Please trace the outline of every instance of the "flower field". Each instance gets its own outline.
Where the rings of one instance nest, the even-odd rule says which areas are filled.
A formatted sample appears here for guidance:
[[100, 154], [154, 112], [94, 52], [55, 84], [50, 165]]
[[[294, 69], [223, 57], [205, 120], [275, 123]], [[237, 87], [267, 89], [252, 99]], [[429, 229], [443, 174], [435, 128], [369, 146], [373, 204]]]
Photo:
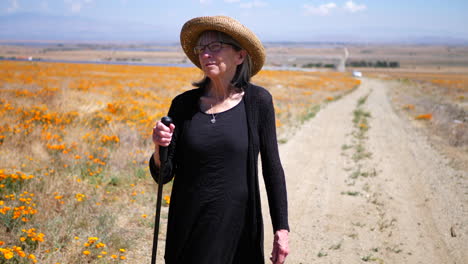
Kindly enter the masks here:
[[[203, 77], [197, 68], [188, 68], [93, 64], [79, 64], [0, 61], [0, 263], [133, 263], [142, 253], [150, 255], [155, 203], [155, 185], [149, 174], [147, 162], [152, 151], [151, 132], [155, 122], [165, 115], [174, 96], [182, 91], [192, 89], [190, 83]], [[328, 72], [321, 73], [264, 70], [252, 81], [267, 88], [274, 96], [279, 137], [284, 137], [290, 128], [304, 119], [312, 107], [335, 100], [360, 84], [348, 74]], [[164, 207], [170, 203], [170, 184], [165, 188]]]
[[423, 93], [433, 96], [443, 97], [444, 99], [458, 104], [468, 102], [468, 75], [461, 73], [446, 73], [424, 72], [394, 72], [386, 71], [388, 72], [372, 73], [373, 72], [366, 73], [366, 75], [383, 79], [398, 80], [409, 82], [414, 82], [420, 84]]
[[459, 72], [410, 72], [389, 71], [385, 72], [373, 72], [365, 73], [365, 75], [393, 81], [392, 89], [389, 90], [395, 109], [400, 110], [411, 120], [417, 121], [419, 126], [425, 127], [430, 136], [435, 135], [438, 140], [444, 142], [445, 147], [449, 147], [452, 153], [460, 153], [459, 156], [464, 156], [468, 148], [467, 117], [466, 113], [468, 110], [468, 77], [465, 73]]

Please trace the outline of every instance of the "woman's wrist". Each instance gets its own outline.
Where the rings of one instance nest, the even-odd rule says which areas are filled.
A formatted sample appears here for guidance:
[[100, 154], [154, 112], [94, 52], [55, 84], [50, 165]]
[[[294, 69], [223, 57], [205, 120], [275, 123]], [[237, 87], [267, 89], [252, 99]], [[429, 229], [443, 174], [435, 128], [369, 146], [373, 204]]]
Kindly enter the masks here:
[[276, 233], [283, 233], [284, 235], [284, 233], [288, 234], [290, 232], [286, 229], [279, 229], [274, 232]]
[[160, 167], [160, 163], [159, 150], [159, 145], [156, 144], [155, 146], [155, 150], [153, 154], [153, 160], [154, 164], [158, 167]]

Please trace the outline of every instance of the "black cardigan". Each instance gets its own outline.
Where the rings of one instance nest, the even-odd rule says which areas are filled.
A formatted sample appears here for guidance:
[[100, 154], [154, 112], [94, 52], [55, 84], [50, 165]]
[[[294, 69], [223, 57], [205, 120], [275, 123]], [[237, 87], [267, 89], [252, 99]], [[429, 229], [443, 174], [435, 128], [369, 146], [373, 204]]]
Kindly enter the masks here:
[[[249, 216], [251, 220], [249, 227], [252, 234], [251, 238], [253, 244], [261, 254], [254, 263], [264, 263], [263, 248], [263, 226], [258, 177], [258, 157], [261, 152], [262, 168], [268, 199], [273, 227], [274, 231], [282, 229], [289, 230], [288, 220], [287, 197], [285, 178], [279, 155], [276, 131], [275, 114], [271, 95], [265, 88], [249, 84], [245, 90], [244, 99], [247, 117], [249, 141], [248, 152]], [[197, 88], [185, 92], [175, 97], [172, 102], [168, 115], [172, 118], [176, 128], [173, 134], [172, 141], [168, 148], [168, 160], [164, 167], [163, 183], [168, 183], [177, 173], [178, 164], [177, 155], [177, 140], [180, 136], [186, 120], [190, 120], [199, 109], [199, 100], [203, 93], [205, 88]], [[152, 177], [157, 181], [159, 170], [151, 157], [149, 164]]]

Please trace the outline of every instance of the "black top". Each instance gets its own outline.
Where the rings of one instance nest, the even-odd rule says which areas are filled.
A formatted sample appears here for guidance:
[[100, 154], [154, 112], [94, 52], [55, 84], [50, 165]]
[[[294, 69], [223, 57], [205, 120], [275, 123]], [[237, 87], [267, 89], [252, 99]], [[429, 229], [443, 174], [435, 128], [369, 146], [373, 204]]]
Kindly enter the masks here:
[[[261, 152], [263, 178], [265, 182], [273, 227], [274, 231], [281, 229], [289, 229], [287, 213], [287, 197], [284, 172], [279, 157], [276, 133], [275, 117], [272, 96], [268, 91], [261, 87], [250, 84], [245, 88], [244, 101], [247, 120], [248, 145], [247, 150], [247, 184], [248, 192], [245, 230], [247, 242], [253, 253], [248, 263], [264, 263], [263, 248], [263, 226], [258, 177], [258, 157]], [[184, 158], [182, 139], [186, 129], [190, 129], [191, 123], [201, 113], [198, 106], [200, 98], [204, 93], [204, 88], [197, 88], [178, 95], [172, 102], [169, 115], [173, 120], [176, 127], [171, 143], [168, 149], [168, 160], [164, 165], [163, 183], [169, 182], [175, 175], [172, 192], [168, 223], [168, 236], [182, 226], [186, 225], [185, 220], [173, 217], [177, 212], [186, 210], [191, 211], [192, 204], [186, 204], [175, 199], [181, 193], [186, 192], [181, 175], [185, 174], [183, 166]], [[166, 244], [166, 263], [177, 263], [177, 249], [174, 244]], [[158, 177], [159, 171], [151, 157], [150, 164], [151, 173], [155, 181]], [[218, 226], [213, 226], [208, 230], [201, 230], [205, 232], [210, 232]], [[209, 126], [210, 116], [205, 116]], [[217, 124], [222, 116], [216, 116]], [[192, 228], [188, 227], [189, 231], [184, 232], [192, 232]], [[180, 243], [185, 244], [184, 240]]]

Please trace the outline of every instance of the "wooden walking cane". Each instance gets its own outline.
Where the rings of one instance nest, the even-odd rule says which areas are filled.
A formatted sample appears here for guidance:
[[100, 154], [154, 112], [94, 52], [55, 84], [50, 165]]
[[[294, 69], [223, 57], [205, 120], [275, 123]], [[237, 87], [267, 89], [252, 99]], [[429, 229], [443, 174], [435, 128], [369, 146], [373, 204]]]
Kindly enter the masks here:
[[[152, 255], [151, 264], [156, 264], [157, 249], [159, 229], [160, 218], [161, 206], [162, 195], [163, 185], [163, 177], [164, 167], [167, 160], [167, 147], [163, 147], [159, 146], [160, 165], [160, 169], [158, 177], [158, 186], [157, 203], [156, 207], [155, 228], [153, 242]], [[161, 119], [161, 121], [164, 125], [169, 126], [172, 122], [172, 118], [166, 116]]]

